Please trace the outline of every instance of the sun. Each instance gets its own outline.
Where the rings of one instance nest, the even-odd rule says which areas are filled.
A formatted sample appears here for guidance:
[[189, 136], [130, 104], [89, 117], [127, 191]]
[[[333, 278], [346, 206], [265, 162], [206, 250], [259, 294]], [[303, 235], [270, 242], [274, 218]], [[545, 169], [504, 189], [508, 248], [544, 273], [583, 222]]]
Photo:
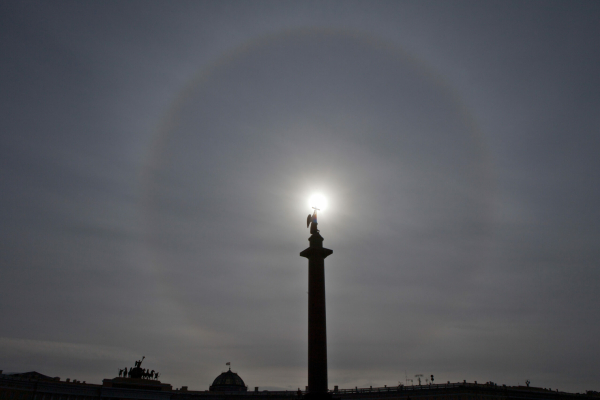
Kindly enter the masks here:
[[325, 196], [319, 193], [314, 193], [309, 199], [309, 207], [313, 207], [317, 208], [322, 211], [323, 210], [327, 208], [327, 200]]

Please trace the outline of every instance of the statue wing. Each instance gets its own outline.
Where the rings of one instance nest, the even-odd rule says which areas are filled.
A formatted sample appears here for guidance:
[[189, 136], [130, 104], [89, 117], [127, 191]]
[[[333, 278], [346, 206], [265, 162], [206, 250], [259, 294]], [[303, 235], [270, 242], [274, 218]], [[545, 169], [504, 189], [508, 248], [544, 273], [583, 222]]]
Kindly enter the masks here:
[[312, 215], [310, 214], [308, 214], [307, 221], [307, 229], [312, 221]]

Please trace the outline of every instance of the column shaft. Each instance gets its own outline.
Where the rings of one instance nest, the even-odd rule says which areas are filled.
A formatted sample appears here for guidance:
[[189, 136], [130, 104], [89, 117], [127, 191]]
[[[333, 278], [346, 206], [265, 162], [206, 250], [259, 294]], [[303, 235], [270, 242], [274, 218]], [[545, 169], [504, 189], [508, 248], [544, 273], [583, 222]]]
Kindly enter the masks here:
[[308, 385], [310, 393], [326, 393], [328, 388], [327, 365], [327, 345], [326, 322], [325, 286], [324, 273], [324, 259], [318, 255], [313, 255], [309, 260], [309, 281], [308, 340]]

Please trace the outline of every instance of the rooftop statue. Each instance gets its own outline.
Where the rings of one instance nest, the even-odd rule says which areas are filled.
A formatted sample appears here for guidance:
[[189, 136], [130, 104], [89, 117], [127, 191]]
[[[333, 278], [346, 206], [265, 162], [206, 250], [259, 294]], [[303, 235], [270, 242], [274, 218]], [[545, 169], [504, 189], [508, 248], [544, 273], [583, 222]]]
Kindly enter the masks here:
[[142, 369], [141, 366], [142, 363], [145, 358], [145, 356], [140, 360], [135, 361], [135, 367], [129, 368], [128, 371], [126, 367], [124, 370], [119, 369], [119, 377], [127, 378], [140, 379], [146, 379], [157, 380], [160, 375], [160, 373], [154, 370], [146, 369]]
[[314, 207], [313, 206], [314, 212], [311, 216], [311, 214], [308, 215], [307, 220], [307, 228], [308, 228], [310, 224], [310, 233], [313, 234], [320, 232], [317, 228], [317, 223], [318, 225], [317, 218], [317, 212], [318, 208]]

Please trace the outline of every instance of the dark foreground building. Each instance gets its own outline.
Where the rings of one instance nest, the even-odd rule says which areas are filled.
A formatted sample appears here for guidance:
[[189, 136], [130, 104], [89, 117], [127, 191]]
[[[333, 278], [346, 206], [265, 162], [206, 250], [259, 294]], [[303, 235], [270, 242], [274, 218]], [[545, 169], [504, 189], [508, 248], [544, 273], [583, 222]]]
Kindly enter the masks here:
[[[240, 377], [233, 372], [227, 371], [217, 377], [208, 391], [191, 391], [184, 387], [177, 389], [172, 389], [171, 385], [162, 383], [156, 380], [132, 378], [123, 378], [105, 379], [102, 385], [70, 380], [61, 380], [57, 377], [51, 377], [35, 372], [16, 374], [4, 374], [0, 373], [0, 400], [226, 400], [282, 400], [303, 399], [307, 393], [292, 391], [259, 391], [257, 387], [252, 391], [242, 390], [247, 389]], [[514, 399], [525, 400], [600, 400], [600, 392], [590, 391], [583, 394], [561, 392], [554, 390], [530, 387], [497, 385], [491, 383], [483, 384], [462, 382], [430, 385], [374, 388], [335, 389], [329, 392], [334, 399], [347, 400], [506, 400]]]

